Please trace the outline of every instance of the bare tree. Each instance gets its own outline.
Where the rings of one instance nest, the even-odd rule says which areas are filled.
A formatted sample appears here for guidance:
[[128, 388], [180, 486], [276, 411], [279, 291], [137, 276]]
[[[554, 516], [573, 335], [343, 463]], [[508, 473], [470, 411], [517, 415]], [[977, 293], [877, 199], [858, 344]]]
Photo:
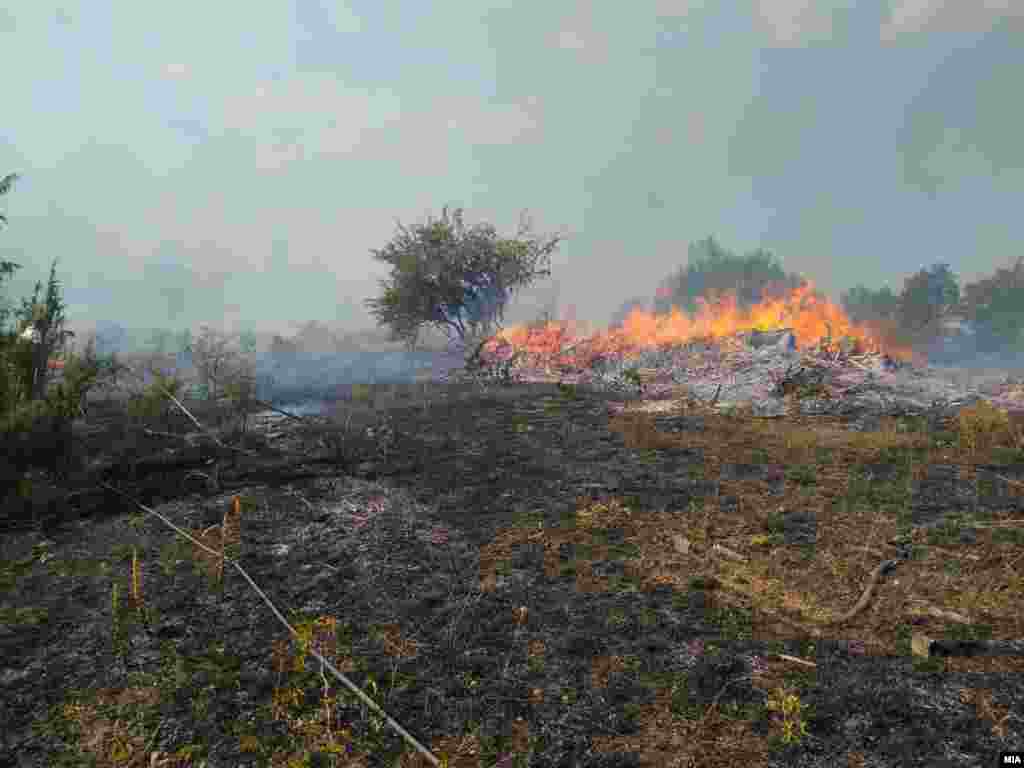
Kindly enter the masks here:
[[202, 325], [198, 338], [193, 340], [190, 349], [194, 365], [200, 377], [200, 383], [208, 388], [210, 400], [216, 400], [219, 394], [219, 387], [223, 386], [237, 365], [239, 354], [234, 348], [230, 337], [208, 326]]

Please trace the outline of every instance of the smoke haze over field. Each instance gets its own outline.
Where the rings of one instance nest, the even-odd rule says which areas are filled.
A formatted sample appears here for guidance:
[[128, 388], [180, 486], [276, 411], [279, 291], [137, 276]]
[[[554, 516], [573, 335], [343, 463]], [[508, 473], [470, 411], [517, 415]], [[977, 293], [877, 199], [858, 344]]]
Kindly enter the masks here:
[[630, 297], [652, 297], [660, 280], [686, 262], [688, 244], [710, 235], [738, 254], [763, 246], [790, 272], [805, 274], [834, 299], [853, 284], [901, 289], [904, 277], [932, 263], [947, 262], [963, 283], [990, 274], [1022, 254], [1024, 175], [1019, 74], [1024, 68], [1024, 5], [1006, 0], [865, 0], [591, 3], [450, 4], [277, 1], [235, 6], [187, 1], [171, 4], [37, 0], [0, 11], [0, 37], [9, 61], [18, 63], [5, 80], [0, 172], [23, 175], [0, 205], [11, 224], [0, 235], [0, 259], [23, 264], [5, 294], [20, 302], [57, 256], [70, 327], [81, 332], [107, 320], [131, 328], [216, 328], [292, 334], [310, 320], [348, 331], [374, 327], [363, 300], [375, 296], [387, 269], [369, 255], [395, 235], [395, 223], [416, 224], [448, 205], [465, 207], [469, 224], [485, 221], [511, 236], [525, 208], [539, 234], [564, 233], [568, 238], [552, 258], [552, 277], [523, 292], [507, 312], [507, 323], [533, 319], [547, 307], [603, 327]]

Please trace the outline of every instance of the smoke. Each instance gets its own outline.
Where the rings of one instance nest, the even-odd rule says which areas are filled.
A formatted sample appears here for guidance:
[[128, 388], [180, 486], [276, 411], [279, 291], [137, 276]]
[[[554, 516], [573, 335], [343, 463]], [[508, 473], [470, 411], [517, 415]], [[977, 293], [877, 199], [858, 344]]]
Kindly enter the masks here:
[[1024, 345], [1009, 338], [989, 323], [977, 321], [972, 322], [963, 315], [950, 315], [940, 322], [937, 332], [913, 347], [920, 355], [920, 361], [943, 376], [948, 375], [955, 376], [958, 381], [980, 380], [987, 376], [1024, 375]]
[[444, 354], [428, 351], [381, 351], [366, 350], [330, 353], [323, 355], [300, 351], [289, 355], [264, 355], [256, 362], [257, 397], [263, 400], [278, 402], [298, 402], [311, 399], [335, 400], [354, 384], [410, 384], [419, 380], [439, 378], [450, 369], [462, 365], [461, 359], [446, 360]]
[[425, 380], [440, 380], [452, 370], [464, 366], [463, 351], [456, 345], [444, 345], [429, 334], [415, 351], [389, 340], [384, 332], [366, 331], [340, 337], [319, 324], [309, 324], [295, 338], [259, 353], [255, 365], [258, 398], [265, 400], [298, 402], [318, 398], [326, 400], [335, 399], [356, 384], [408, 384]]
[[[415, 352], [390, 339], [386, 329], [377, 328], [355, 331], [310, 321], [283, 334], [259, 333], [243, 358], [255, 376], [257, 398], [279, 404], [294, 404], [316, 400], [331, 401], [348, 393], [355, 384], [409, 384], [419, 381], [441, 381], [454, 369], [461, 369], [479, 334], [470, 333], [463, 344], [431, 329], [425, 330]], [[1007, 337], [1013, 324], [1003, 317], [999, 328], [952, 313], [965, 311], [949, 299], [933, 316], [939, 317], [938, 327], [908, 330], [900, 326], [895, 293], [876, 306], [869, 298], [842, 304], [854, 322], [869, 327], [877, 337], [892, 342], [892, 347], [911, 348], [920, 355], [914, 359], [937, 368], [1024, 370], [1024, 344]], [[469, 330], [480, 330], [480, 322], [495, 318], [511, 296], [501, 281], [471, 274], [464, 283], [466, 294], [461, 319]], [[108, 321], [97, 326], [97, 354], [127, 356], [154, 352], [155, 330], [130, 330]], [[678, 276], [662, 282], [651, 297], [632, 297], [621, 303], [609, 326], [620, 326], [633, 309], [661, 313], [677, 301], [682, 290]], [[164, 369], [189, 382], [198, 380], [195, 362], [183, 348], [185, 340], [180, 331], [168, 334], [172, 338], [161, 351]], [[231, 346], [240, 352], [238, 337]], [[193, 342], [201, 331], [192, 330]], [[926, 304], [940, 299], [925, 297]], [[504, 326], [518, 324], [505, 319]], [[173, 293], [164, 295], [170, 303]]]
[[[257, 399], [280, 404], [293, 404], [315, 400], [332, 400], [344, 395], [354, 384], [408, 384], [424, 380], [441, 380], [450, 370], [464, 366], [463, 350], [459, 345], [443, 344], [434, 334], [426, 333], [422, 343], [414, 352], [390, 340], [386, 331], [374, 329], [344, 333], [317, 322], [309, 322], [293, 336], [265, 333], [255, 335], [255, 348], [245, 355], [241, 351], [238, 338], [223, 333], [234, 356], [229, 365], [229, 371], [244, 361], [255, 378]], [[100, 322], [95, 329], [95, 350], [102, 358], [115, 353], [122, 362], [129, 362], [136, 357], [158, 359], [159, 369], [188, 383], [198, 382], [200, 377], [195, 358], [185, 347], [190, 340], [193, 346], [201, 334], [200, 328], [187, 333], [160, 334], [159, 329], [129, 329], [113, 322]], [[158, 334], [166, 341], [162, 346], [154, 344]], [[144, 376], [144, 383], [149, 383], [151, 376]]]

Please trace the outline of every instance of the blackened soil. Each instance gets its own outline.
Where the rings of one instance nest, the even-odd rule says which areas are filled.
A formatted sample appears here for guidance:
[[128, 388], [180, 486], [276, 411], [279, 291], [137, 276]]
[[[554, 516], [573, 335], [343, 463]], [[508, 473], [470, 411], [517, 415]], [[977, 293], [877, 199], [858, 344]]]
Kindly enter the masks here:
[[407, 488], [426, 503], [437, 503], [439, 516], [447, 523], [464, 529], [481, 544], [490, 539], [498, 527], [507, 527], [520, 511], [543, 510], [545, 523], [556, 525], [562, 514], [575, 510], [578, 497], [628, 496], [645, 509], [686, 509], [690, 500], [715, 494], [715, 484], [691, 477], [704, 461], [699, 452], [686, 450], [660, 451], [654, 463], [637, 462], [638, 455], [625, 447], [621, 435], [609, 431], [609, 402], [625, 400], [621, 395], [586, 393], [575, 399], [562, 398], [553, 387], [516, 398], [483, 395], [473, 400], [434, 405], [428, 412], [416, 407], [393, 409], [388, 413], [397, 435], [394, 448], [384, 459], [356, 469], [355, 474]]
[[[521, 717], [534, 737], [532, 766], [637, 766], [636, 754], [599, 754], [594, 740], [637, 733], [637, 709], [655, 700], [652, 675], [682, 675], [689, 701], [698, 707], [763, 704], [763, 695], [747, 682], [750, 655], [765, 653], [763, 642], [724, 634], [716, 617], [713, 585], [696, 585], [685, 595], [666, 590], [580, 592], [573, 574], [546, 574], [541, 550], [523, 545], [495, 590], [481, 591], [479, 548], [528, 511], [554, 526], [584, 498], [629, 497], [633, 505], [685, 514], [690, 502], [715, 495], [716, 484], [702, 476], [703, 456], [689, 450], [659, 451], [643, 460], [609, 429], [608, 401], [626, 399], [584, 392], [578, 400], [565, 399], [554, 389], [468, 398], [425, 408], [413, 405], [388, 411], [397, 439], [386, 454], [351, 456], [343, 473], [305, 444], [306, 477], [294, 472], [287, 483], [265, 484], [254, 471], [250, 487], [239, 469], [231, 482], [259, 503], [245, 524], [243, 566], [280, 608], [335, 617], [350, 636], [354, 683], [379, 680], [384, 708], [425, 744], [466, 732], [474, 722], [495, 739], [509, 737], [510, 723]], [[144, 581], [158, 618], [149, 632], [133, 636], [133, 663], [122, 665], [110, 654], [110, 578], [100, 575], [58, 580], [40, 562], [2, 599], [13, 607], [47, 607], [51, 621], [5, 628], [0, 693], [4, 731], [0, 760], [19, 754], [28, 766], [52, 765], [56, 740], [32, 734], [29, 726], [41, 710], [63, 701], [69, 688], [125, 687], [134, 671], [156, 672], [163, 644], [170, 642], [184, 659], [200, 658], [220, 642], [235, 676], [215, 694], [207, 714], [199, 718], [189, 704], [206, 678], [185, 676], [173, 701], [165, 702], [154, 748], [170, 751], [189, 740], [210, 745], [209, 765], [249, 765], [252, 758], [239, 752], [236, 725], [249, 721], [276, 684], [270, 650], [284, 632], [241, 578], [229, 580], [223, 597], [212, 598], [200, 577], [183, 569], [164, 571], [156, 565], [169, 531], [151, 516], [129, 528], [122, 518], [89, 519], [52, 537], [56, 563], [72, 559], [109, 560], [113, 545], [133, 545], [145, 564]], [[817, 673], [802, 680], [799, 693], [810, 714], [804, 744], [773, 755], [769, 765], [835, 766], [855, 752], [870, 766], [983, 765], [1008, 746], [990, 731], [956, 692], [965, 686], [990, 688], [1001, 703], [1024, 700], [1021, 680], [918, 673], [909, 658], [856, 657], [838, 637], [817, 643]], [[217, 522], [230, 493], [181, 492], [160, 508], [172, 521], [194, 529]], [[418, 646], [414, 656], [398, 660], [381, 644], [380, 626], [394, 625]], [[599, 656], [636, 659], [599, 686], [591, 678]], [[340, 705], [338, 716], [360, 733], [368, 727], [358, 705]], [[373, 498], [384, 500], [383, 511], [361, 528], [350, 513], [367, 510]], [[369, 764], [381, 765], [399, 739], [387, 734]], [[531, 663], [527, 649], [534, 642], [546, 648], [542, 666]], [[687, 650], [696, 639], [719, 648], [714, 656]], [[509, 617], [524, 605], [530, 618], [517, 632]], [[803, 656], [804, 641], [796, 638], [778, 651]], [[311, 672], [307, 690], [315, 698], [321, 680]], [[280, 735], [280, 723], [262, 729], [265, 740]], [[27, 550], [32, 542], [10, 539], [6, 545]], [[1008, 723], [1010, 737], [1022, 735], [1020, 722]], [[279, 448], [266, 462], [286, 459]]]

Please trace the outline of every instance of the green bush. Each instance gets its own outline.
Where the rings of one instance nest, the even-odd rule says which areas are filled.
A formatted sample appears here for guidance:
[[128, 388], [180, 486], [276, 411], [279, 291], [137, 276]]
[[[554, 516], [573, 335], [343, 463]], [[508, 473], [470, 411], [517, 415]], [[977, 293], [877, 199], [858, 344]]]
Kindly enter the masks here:
[[75, 460], [71, 432], [72, 422], [82, 414], [82, 404], [87, 393], [98, 381], [101, 374], [115, 362], [97, 359], [91, 345], [87, 347], [83, 356], [69, 355], [65, 363], [63, 380], [47, 389], [43, 398], [31, 399], [30, 374], [31, 349], [29, 344], [8, 334], [0, 344], [0, 443], [3, 447], [3, 460], [9, 471], [4, 473], [0, 489], [0, 500], [14, 488], [22, 486], [26, 470], [33, 467], [63, 473], [72, 467]]
[[13, 344], [3, 342], [0, 346], [0, 416], [9, 412], [24, 396], [20, 378], [17, 374], [17, 365], [13, 355]]

